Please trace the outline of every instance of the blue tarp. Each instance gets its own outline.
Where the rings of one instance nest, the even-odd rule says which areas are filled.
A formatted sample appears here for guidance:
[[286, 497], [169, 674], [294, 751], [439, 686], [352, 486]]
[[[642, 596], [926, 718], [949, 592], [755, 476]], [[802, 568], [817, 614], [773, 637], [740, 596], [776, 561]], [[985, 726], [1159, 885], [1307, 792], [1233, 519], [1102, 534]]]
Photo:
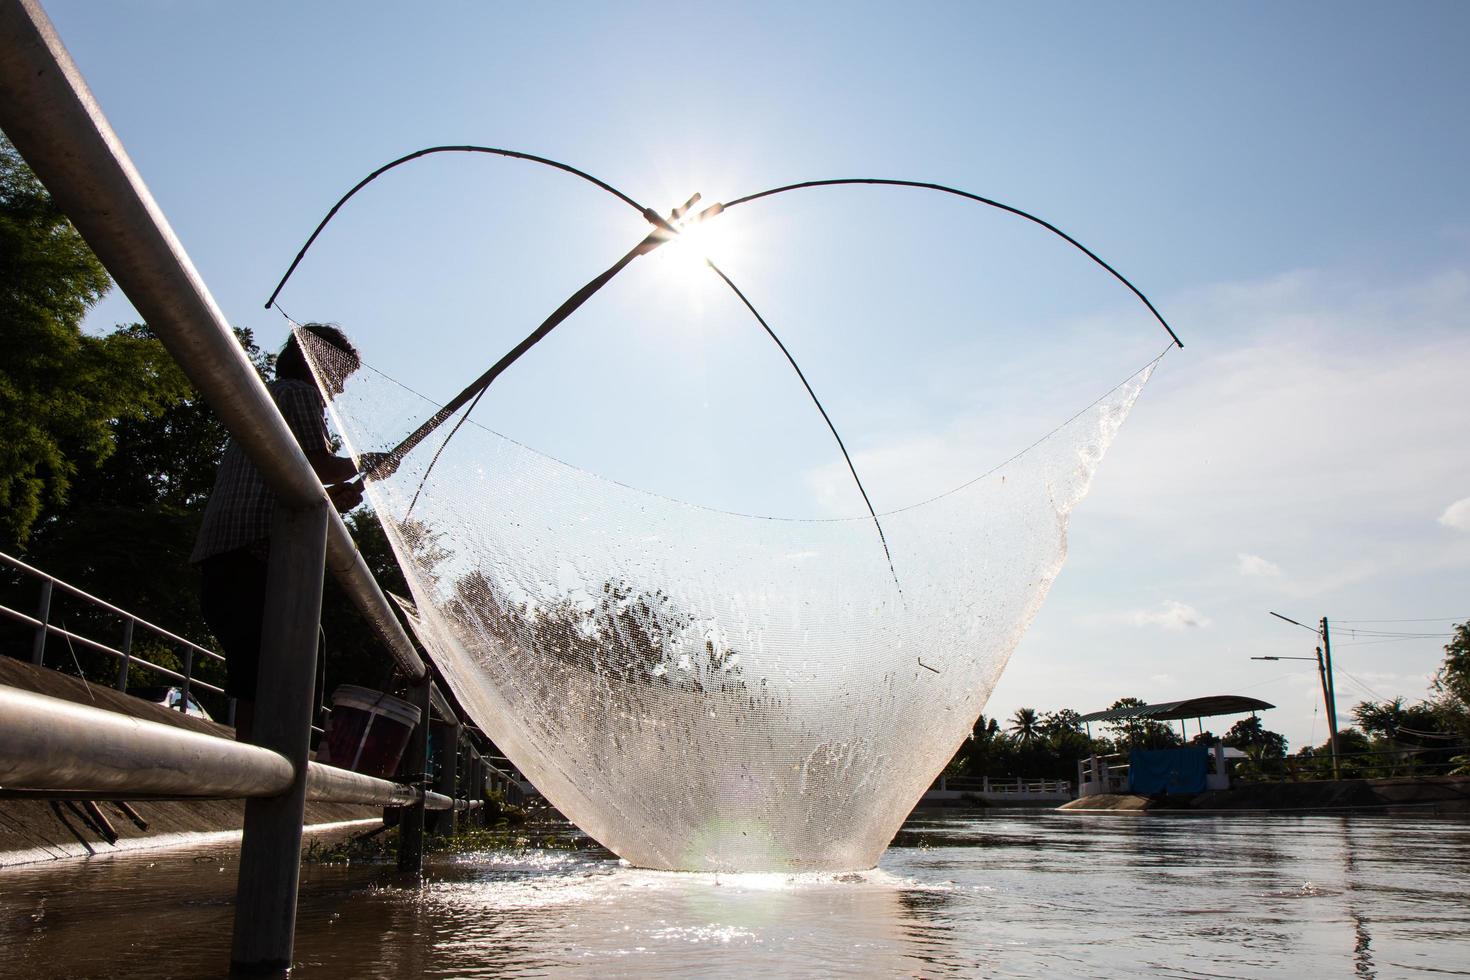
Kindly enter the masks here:
[[1129, 758], [1130, 792], [1143, 795], [1200, 793], [1205, 791], [1208, 756], [1208, 749], [1201, 745], [1180, 748], [1153, 750], [1131, 750]]

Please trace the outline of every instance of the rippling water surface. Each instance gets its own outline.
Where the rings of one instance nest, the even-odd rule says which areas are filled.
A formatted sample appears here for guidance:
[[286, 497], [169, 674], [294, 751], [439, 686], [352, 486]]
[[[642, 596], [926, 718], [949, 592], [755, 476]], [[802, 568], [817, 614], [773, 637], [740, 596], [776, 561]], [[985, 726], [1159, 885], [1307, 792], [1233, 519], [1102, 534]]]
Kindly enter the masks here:
[[[874, 871], [842, 875], [724, 875], [651, 872], [628, 868], [601, 849], [513, 850], [435, 859], [422, 885], [378, 865], [305, 867], [293, 978], [727, 976], [756, 980], [784, 976], [1275, 977], [1470, 975], [1470, 819], [1372, 816], [1168, 816], [1060, 814], [1048, 811], [990, 811], [912, 819]], [[212, 846], [0, 871], [0, 976], [218, 976], [227, 960], [236, 864], [234, 846]]]

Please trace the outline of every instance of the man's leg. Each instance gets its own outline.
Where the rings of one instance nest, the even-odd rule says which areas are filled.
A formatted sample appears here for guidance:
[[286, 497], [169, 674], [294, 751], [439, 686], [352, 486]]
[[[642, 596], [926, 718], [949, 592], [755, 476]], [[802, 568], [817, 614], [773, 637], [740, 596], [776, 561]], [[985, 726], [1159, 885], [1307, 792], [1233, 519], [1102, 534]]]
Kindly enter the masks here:
[[235, 728], [235, 739], [240, 742], [252, 742], [255, 708], [255, 703], [253, 699], [237, 698], [236, 703]]
[[202, 577], [201, 606], [205, 619], [226, 654], [226, 695], [236, 699], [236, 740], [249, 742], [253, 727], [255, 698], [265, 601], [267, 561], [246, 548], [206, 558], [201, 567]]

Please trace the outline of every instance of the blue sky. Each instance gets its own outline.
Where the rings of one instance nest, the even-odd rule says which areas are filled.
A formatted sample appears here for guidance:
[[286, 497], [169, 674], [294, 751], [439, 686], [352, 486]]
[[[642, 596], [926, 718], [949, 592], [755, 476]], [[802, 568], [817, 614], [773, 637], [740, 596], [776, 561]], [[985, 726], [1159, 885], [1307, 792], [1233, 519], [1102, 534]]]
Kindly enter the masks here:
[[[1097, 709], [1128, 693], [1154, 700], [1239, 690], [1279, 704], [1266, 720], [1298, 745], [1324, 735], [1308, 664], [1251, 662], [1250, 655], [1312, 655], [1313, 638], [1266, 615], [1269, 608], [1305, 621], [1470, 618], [1470, 393], [1462, 378], [1470, 356], [1470, 135], [1463, 94], [1470, 89], [1470, 7], [1457, 3], [1011, 5], [389, 4], [50, 3], [47, 11], [228, 317], [278, 345], [285, 325], [261, 304], [321, 213], [362, 174], [403, 152], [438, 143], [484, 143], [561, 158], [664, 210], [698, 189], [711, 201], [811, 177], [884, 176], [947, 182], [1039, 213], [1091, 246], [1151, 296], [1188, 345], [1165, 360], [1074, 518], [1069, 562], [989, 706]], [[880, 508], [901, 505], [986, 468], [1100, 395], [1164, 347], [1167, 337], [1126, 292], [1068, 248], [1014, 219], [915, 191], [832, 190], [758, 203], [724, 216], [719, 258], [790, 345], [843, 432]], [[779, 357], [719, 286], [659, 257], [641, 260], [495, 387], [476, 419], [590, 470], [699, 503], [771, 513], [853, 513], [856, 502], [826, 433]], [[470, 158], [426, 161], [382, 180], [342, 213], [281, 297], [293, 317], [342, 322], [373, 363], [426, 393], [446, 399], [643, 234], [642, 221], [617, 201], [566, 176], [512, 162]], [[1343, 707], [1367, 692], [1418, 698], [1441, 655], [1437, 640], [1349, 644], [1336, 644]], [[117, 296], [93, 313], [96, 330], [133, 316]]]

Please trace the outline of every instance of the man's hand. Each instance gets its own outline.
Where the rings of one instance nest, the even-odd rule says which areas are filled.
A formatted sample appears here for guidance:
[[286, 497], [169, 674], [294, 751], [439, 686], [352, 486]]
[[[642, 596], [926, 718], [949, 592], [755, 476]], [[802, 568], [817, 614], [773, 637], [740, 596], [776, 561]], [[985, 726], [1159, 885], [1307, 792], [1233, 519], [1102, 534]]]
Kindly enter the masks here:
[[371, 452], [362, 454], [360, 458], [361, 472], [366, 476], [373, 479], [385, 479], [392, 476], [396, 471], [401, 460], [395, 454], [389, 453]]
[[344, 482], [356, 476], [357, 469], [351, 458], [335, 456], [326, 451], [307, 452], [307, 458], [319, 480], [326, 485]]
[[363, 499], [363, 486], [361, 482], [347, 482], [330, 485], [325, 487], [329, 499], [339, 513], [346, 513], [360, 504]]

